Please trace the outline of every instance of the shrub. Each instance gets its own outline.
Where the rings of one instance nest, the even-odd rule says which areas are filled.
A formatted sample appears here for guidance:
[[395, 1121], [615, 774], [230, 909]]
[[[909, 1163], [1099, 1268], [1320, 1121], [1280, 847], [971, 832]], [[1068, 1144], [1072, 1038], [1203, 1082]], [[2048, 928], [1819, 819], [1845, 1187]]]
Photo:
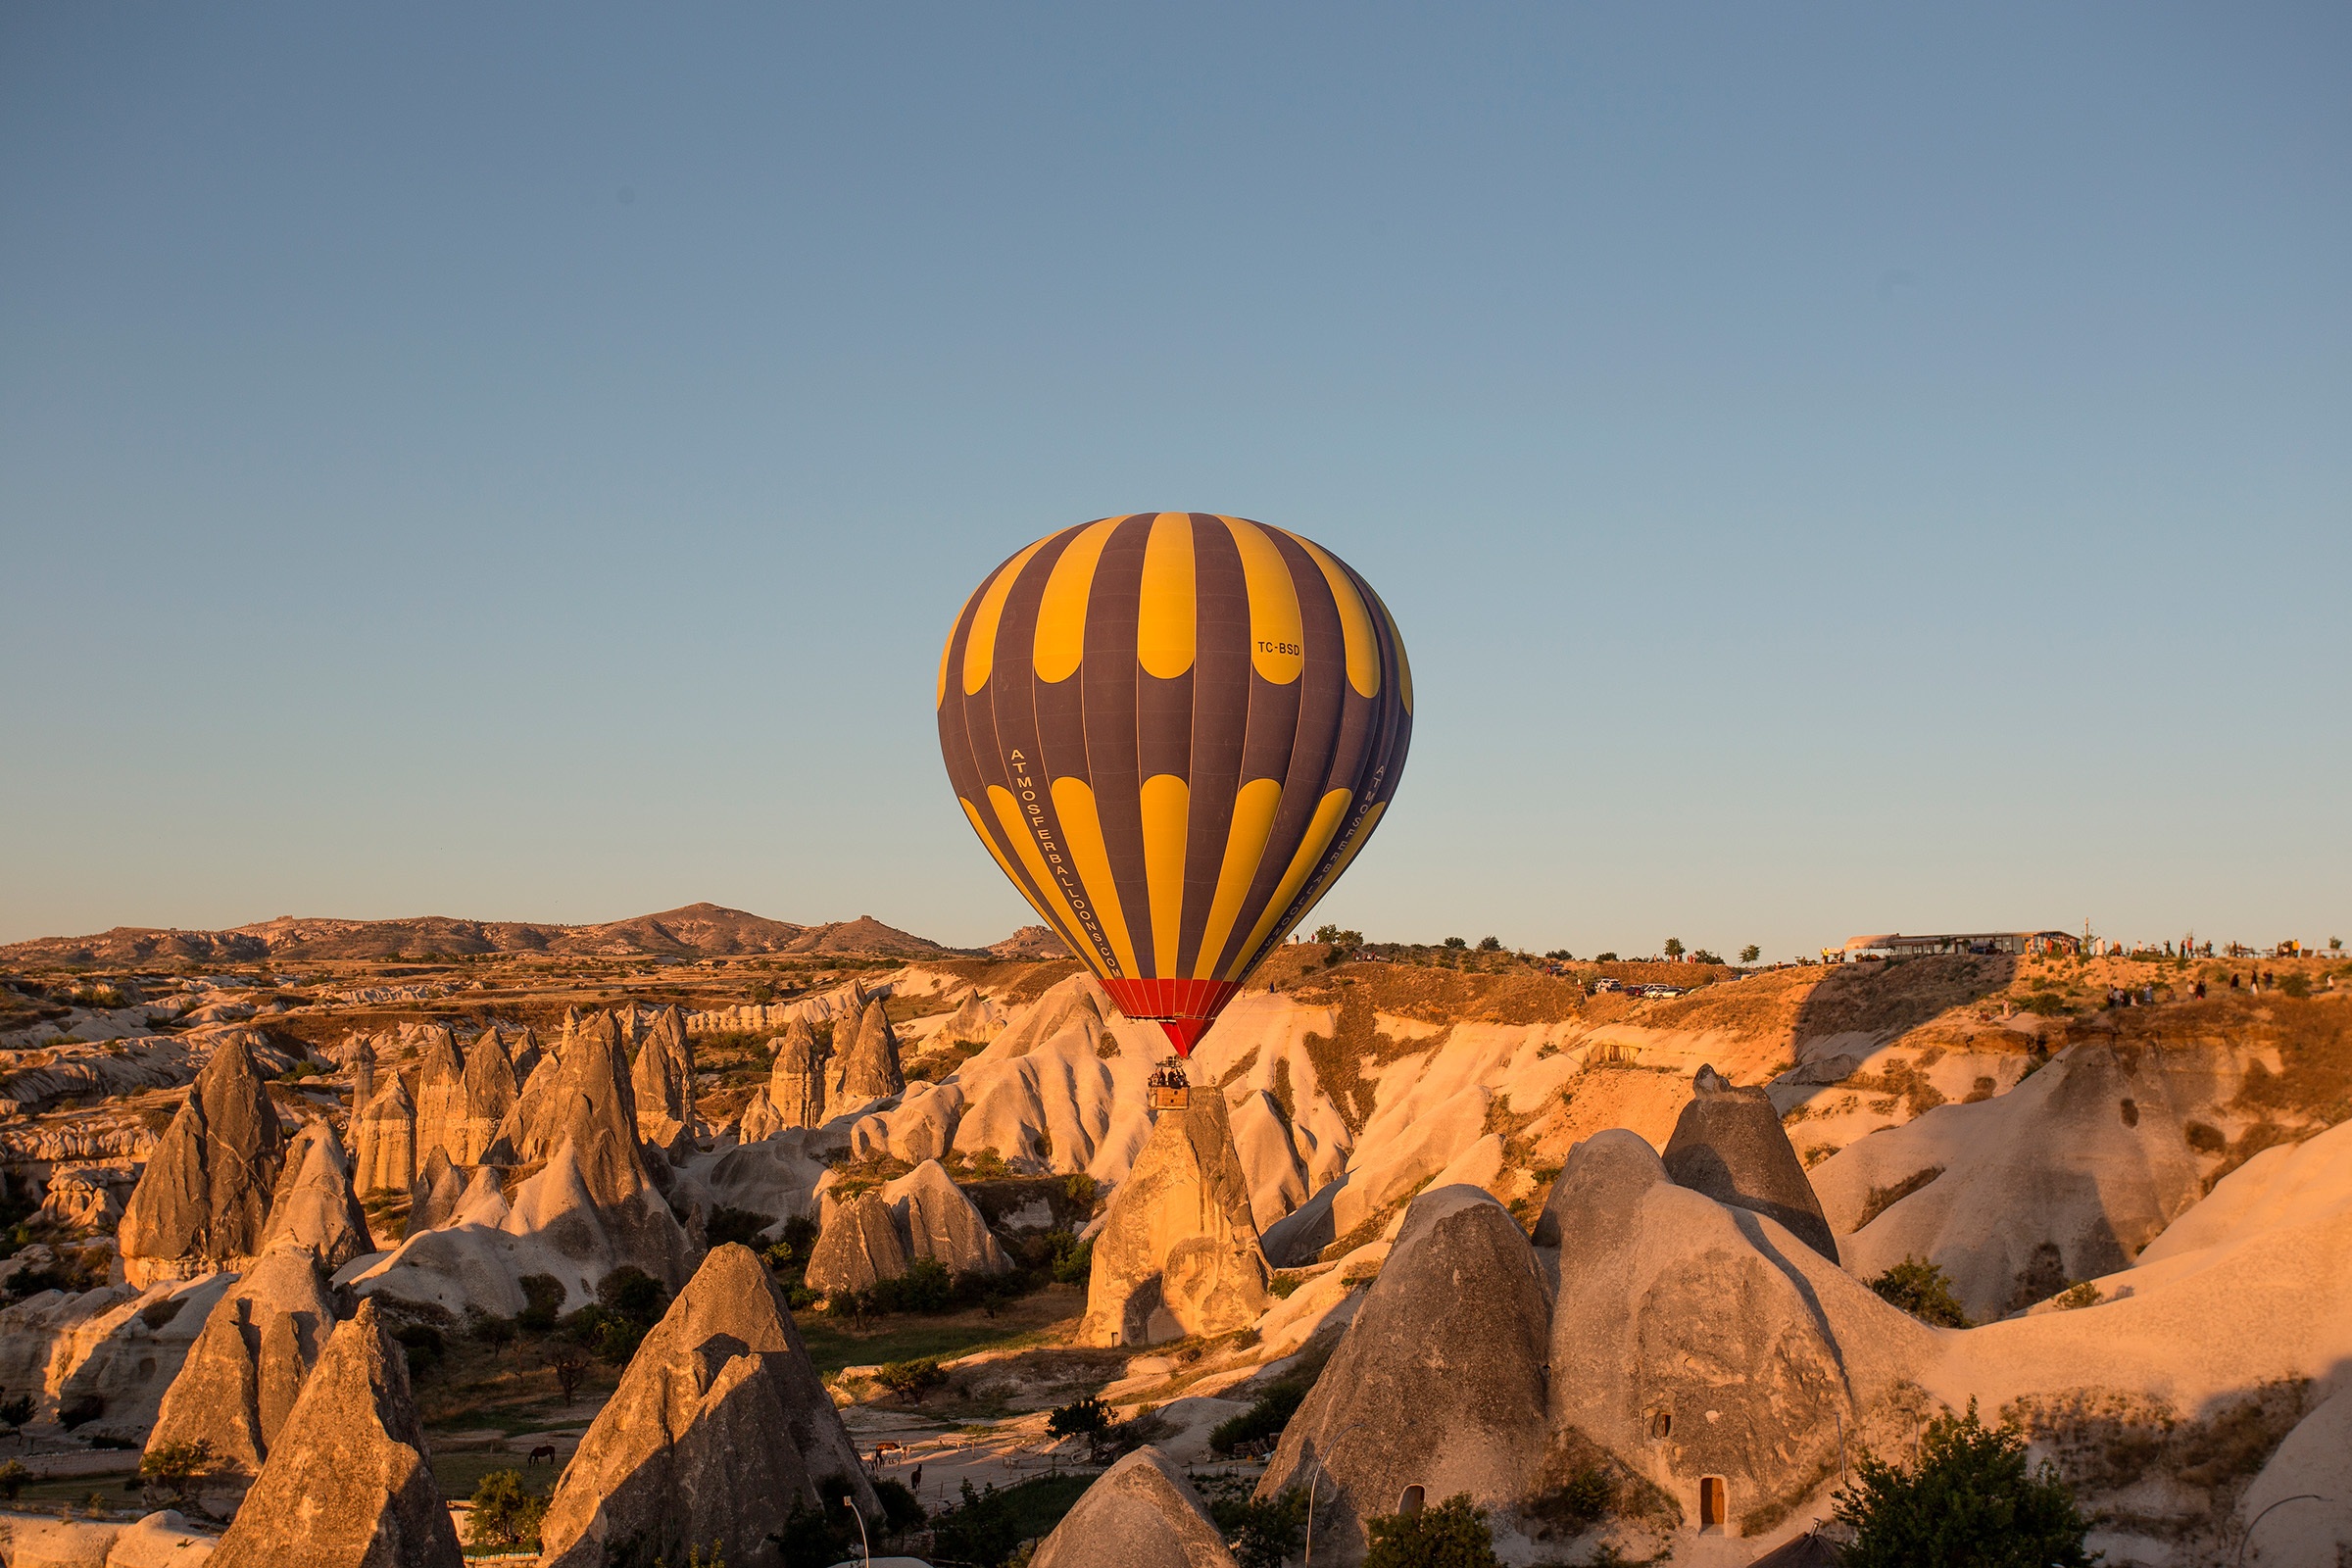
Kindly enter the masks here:
[[1091, 1395], [1051, 1411], [1047, 1431], [1055, 1438], [1100, 1433], [1110, 1425], [1110, 1408], [1099, 1397]]
[[1617, 1503], [1618, 1486], [1614, 1478], [1598, 1464], [1586, 1464], [1571, 1473], [1562, 1484], [1528, 1503], [1526, 1511], [1540, 1519], [1547, 1527], [1546, 1534], [1574, 1536], [1594, 1525], [1614, 1509]]
[[1939, 1266], [1915, 1257], [1907, 1257], [1871, 1282], [1871, 1289], [1886, 1300], [1929, 1325], [1964, 1329], [1972, 1326], [1952, 1291], [1949, 1278]]
[[2082, 1546], [2088, 1526], [2077, 1508], [2071, 1492], [2048, 1463], [2029, 1473], [2025, 1436], [2009, 1424], [1990, 1430], [1982, 1425], [1973, 1399], [1965, 1415], [1941, 1415], [1929, 1424], [1915, 1468], [1902, 1470], [1865, 1454], [1857, 1463], [1855, 1484], [1836, 1494], [1836, 1516], [1855, 1532], [1853, 1542], [1839, 1554], [1843, 1568], [1905, 1568], [1932, 1561], [1947, 1568], [2086, 1568], [2095, 1560]]
[[31, 1478], [31, 1473], [21, 1461], [12, 1458], [0, 1465], [0, 1497], [12, 1502], [17, 1500], [24, 1487]]
[[905, 1274], [878, 1282], [865, 1294], [868, 1309], [880, 1313], [940, 1313], [957, 1305], [956, 1285], [944, 1263], [935, 1258], [915, 1258]]
[[765, 1250], [762, 1255], [767, 1264], [789, 1288], [801, 1285], [820, 1231], [815, 1222], [805, 1216], [795, 1215], [785, 1221], [777, 1242]]
[[2090, 1282], [2077, 1282], [2050, 1298], [2054, 1306], [2062, 1310], [2073, 1310], [2097, 1304], [2102, 1298], [2097, 1286]]
[[1274, 1498], [1261, 1501], [1251, 1497], [1217, 1500], [1210, 1507], [1211, 1517], [1226, 1538], [1241, 1568], [1281, 1568], [1286, 1560], [1299, 1555], [1304, 1545], [1306, 1499], [1303, 1490], [1293, 1486]]
[[611, 1364], [624, 1365], [668, 1306], [670, 1296], [668, 1289], [633, 1265], [621, 1265], [599, 1282], [597, 1302], [571, 1315], [564, 1324], [573, 1337], [593, 1347], [597, 1355]]
[[1279, 1436], [1313, 1385], [1311, 1379], [1287, 1378], [1270, 1385], [1246, 1411], [1213, 1427], [1209, 1441], [1212, 1451], [1229, 1456], [1242, 1446], [1264, 1438]]
[[515, 1321], [476, 1307], [468, 1308], [466, 1331], [467, 1337], [497, 1353], [515, 1340], [518, 1331]]
[[920, 1528], [926, 1521], [927, 1515], [912, 1492], [900, 1482], [889, 1479], [879, 1479], [872, 1482], [873, 1490], [884, 1510], [886, 1532], [897, 1535]]
[[714, 1208], [706, 1221], [706, 1241], [711, 1249], [732, 1243], [759, 1249], [760, 1234], [773, 1222], [770, 1217], [748, 1210], [721, 1205]]
[[200, 1481], [211, 1473], [214, 1459], [213, 1446], [208, 1438], [191, 1442], [163, 1445], [149, 1449], [139, 1462], [138, 1473], [141, 1478], [166, 1493], [182, 1508], [188, 1506], [190, 1494]]
[[1065, 1231], [1048, 1232], [1047, 1242], [1051, 1250], [1050, 1273], [1054, 1282], [1066, 1285], [1082, 1285], [1088, 1283], [1091, 1275], [1093, 1241], [1079, 1242], [1072, 1233]]
[[404, 1348], [411, 1378], [419, 1378], [439, 1365], [446, 1355], [446, 1341], [440, 1330], [428, 1324], [413, 1323], [398, 1328], [393, 1337]]
[[1374, 1516], [1365, 1523], [1370, 1544], [1362, 1568], [1500, 1568], [1484, 1509], [1476, 1507], [1466, 1492], [1415, 1513]]
[[519, 1277], [517, 1284], [525, 1298], [526, 1305], [515, 1317], [516, 1326], [526, 1333], [545, 1334], [557, 1327], [560, 1310], [567, 1293], [563, 1283], [550, 1274], [530, 1274]]
[[467, 1532], [467, 1544], [478, 1548], [506, 1548], [535, 1546], [549, 1499], [532, 1494], [518, 1470], [509, 1468], [490, 1471], [481, 1478], [472, 1496]]
[[31, 1395], [21, 1395], [0, 1403], [0, 1423], [12, 1428], [23, 1426], [32, 1419], [36, 1406], [36, 1401]]
[[1084, 1474], [1038, 1477], [1004, 1488], [974, 1489], [968, 1480], [962, 1484], [959, 1505], [932, 1517], [933, 1558], [1002, 1568], [1023, 1543], [1049, 1535], [1086, 1491], [1094, 1477]]
[[918, 1400], [930, 1390], [946, 1383], [947, 1377], [937, 1357], [922, 1357], [884, 1364], [878, 1370], [877, 1381], [892, 1394], [906, 1399]]

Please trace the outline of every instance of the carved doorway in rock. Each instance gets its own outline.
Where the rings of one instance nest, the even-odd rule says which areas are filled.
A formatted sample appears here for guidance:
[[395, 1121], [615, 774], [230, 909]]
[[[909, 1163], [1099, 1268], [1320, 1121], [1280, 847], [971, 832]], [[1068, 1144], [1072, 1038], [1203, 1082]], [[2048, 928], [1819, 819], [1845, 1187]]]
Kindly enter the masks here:
[[1721, 1533], [1726, 1527], [1728, 1516], [1728, 1489], [1724, 1478], [1715, 1476], [1701, 1477], [1699, 1485], [1699, 1526], [1702, 1533]]

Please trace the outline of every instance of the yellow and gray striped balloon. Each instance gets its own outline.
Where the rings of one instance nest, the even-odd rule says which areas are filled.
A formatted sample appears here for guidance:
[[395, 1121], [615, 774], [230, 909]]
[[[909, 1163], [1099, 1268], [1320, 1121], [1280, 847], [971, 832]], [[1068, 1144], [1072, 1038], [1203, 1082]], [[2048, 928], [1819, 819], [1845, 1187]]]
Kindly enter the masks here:
[[1014, 554], [966, 602], [943, 650], [937, 696], [942, 754], [964, 813], [1006, 876], [1132, 1018], [1158, 1020], [1184, 1055], [1263, 956], [1293, 931], [1363, 847], [1394, 794], [1407, 750], [1413, 710], [1410, 671], [1391, 613], [1366, 582], [1334, 555], [1302, 537], [1242, 518], [1200, 514], [1125, 514], [1059, 531]]

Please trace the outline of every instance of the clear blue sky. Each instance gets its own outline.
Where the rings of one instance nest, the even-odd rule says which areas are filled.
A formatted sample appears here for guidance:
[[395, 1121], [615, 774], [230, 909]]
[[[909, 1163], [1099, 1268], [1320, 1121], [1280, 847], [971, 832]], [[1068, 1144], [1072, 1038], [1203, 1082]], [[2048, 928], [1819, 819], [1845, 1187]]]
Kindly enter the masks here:
[[1033, 536], [1108, 512], [1178, 508], [1250, 514], [1329, 544], [1383, 589], [1415, 657], [1420, 723], [1396, 807], [1323, 913], [1381, 937], [1652, 952], [1664, 939], [1796, 954], [1856, 931], [2093, 923], [2114, 936], [2352, 937], [2352, 12], [2341, 6], [721, 8], [12, 6], [0, 11], [0, 940], [131, 924], [223, 925], [284, 913], [608, 919], [706, 898], [799, 921], [871, 914], [949, 942], [990, 941], [1027, 917], [955, 809], [937, 760], [931, 699], [940, 639], [970, 586]]

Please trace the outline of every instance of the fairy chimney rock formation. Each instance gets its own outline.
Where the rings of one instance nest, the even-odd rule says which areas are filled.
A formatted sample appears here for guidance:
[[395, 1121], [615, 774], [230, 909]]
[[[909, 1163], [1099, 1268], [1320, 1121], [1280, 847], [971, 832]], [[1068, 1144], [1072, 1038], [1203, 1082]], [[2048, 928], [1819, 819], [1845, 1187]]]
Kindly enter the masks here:
[[908, 1258], [896, 1208], [878, 1193], [868, 1191], [836, 1207], [813, 1248], [805, 1277], [808, 1289], [827, 1296], [869, 1289], [880, 1280], [897, 1278], [907, 1272]]
[[217, 1049], [152, 1153], [126, 1207], [118, 1235], [127, 1278], [136, 1286], [236, 1266], [259, 1252], [285, 1147], [275, 1108], [242, 1036], [231, 1036]]
[[493, 1026], [482, 1033], [466, 1053], [464, 1079], [466, 1115], [460, 1138], [460, 1147], [449, 1151], [452, 1162], [465, 1167], [482, 1163], [500, 1127], [518, 1095], [517, 1074], [499, 1031]]
[[466, 1114], [465, 1063], [448, 1025], [435, 1025], [426, 1030], [425, 1049], [413, 1093], [416, 1116], [416, 1153], [420, 1166], [435, 1148], [446, 1151], [453, 1161], [460, 1158], [465, 1145]]
[[[638, 1144], [636, 1107], [628, 1066], [612, 1014], [606, 1014], [599, 1025], [583, 1027], [556, 1059], [556, 1074], [542, 1104], [543, 1124], [528, 1128], [524, 1156], [549, 1159], [549, 1166], [514, 1193], [516, 1215], [524, 1215], [539, 1199], [562, 1200], [557, 1189], [576, 1180], [577, 1196], [593, 1207], [595, 1225], [617, 1254], [675, 1290], [687, 1282], [691, 1242], [655, 1187]], [[550, 1215], [544, 1228], [560, 1243], [567, 1229], [561, 1216]], [[535, 1182], [547, 1192], [525, 1191]], [[532, 1156], [530, 1148], [547, 1151]]]
[[953, 1273], [1007, 1273], [1013, 1265], [977, 1206], [935, 1158], [922, 1161], [914, 1170], [882, 1186], [879, 1196], [894, 1207], [909, 1259], [933, 1258]]
[[694, 1102], [695, 1069], [681, 1009], [673, 1005], [662, 1012], [635, 1061], [632, 1072], [638, 1134], [644, 1141], [674, 1155], [690, 1152], [699, 1131]]
[[732, 1243], [714, 1249], [634, 1355], [615, 1393], [594, 1421], [557, 1486], [542, 1527], [542, 1563], [549, 1568], [599, 1568], [633, 1551], [633, 1560], [684, 1563], [693, 1549], [740, 1563], [756, 1562], [798, 1508], [816, 1511], [844, 1487], [869, 1520], [880, 1512], [856, 1449], [793, 1325], [787, 1303], [757, 1255]]
[[416, 1108], [405, 1085], [396, 1073], [386, 1073], [374, 1098], [354, 1111], [351, 1124], [355, 1158], [354, 1186], [359, 1193], [405, 1192], [413, 1186], [417, 1168]]
[[836, 1115], [902, 1093], [906, 1086], [896, 1038], [879, 998], [868, 1002], [856, 1019], [854, 1036], [850, 1018], [846, 1017], [836, 1027], [834, 1064], [828, 1079], [827, 1115]]
[[1097, 1478], [1031, 1558], [1031, 1568], [1091, 1568], [1114, 1563], [1123, 1568], [1232, 1568], [1236, 1561], [1191, 1485], [1161, 1450], [1149, 1445], [1126, 1455]]
[[1225, 1101], [1213, 1087], [1194, 1090], [1188, 1109], [1161, 1113], [1145, 1149], [1116, 1192], [1095, 1246], [1087, 1311], [1079, 1330], [1079, 1343], [1094, 1346], [1142, 1345], [1194, 1335], [1212, 1335], [1246, 1327], [1265, 1309], [1270, 1275], [1254, 1222], [1248, 1183], [1234, 1145]]
[[1837, 1244], [1814, 1190], [1763, 1087], [1735, 1087], [1709, 1066], [1701, 1066], [1693, 1077], [1694, 1098], [1683, 1108], [1662, 1159], [1672, 1181], [1728, 1204], [1769, 1216], [1834, 1263], [1839, 1257]]
[[1555, 1434], [1574, 1428], [1693, 1510], [1709, 1477], [1728, 1519], [1792, 1509], [1839, 1464], [1839, 1434], [1854, 1434], [1868, 1411], [1938, 1354], [1935, 1332], [1878, 1298], [1868, 1286], [1745, 1207], [1723, 1203], [1672, 1181], [1657, 1152], [1636, 1132], [1612, 1128], [1573, 1148], [1538, 1221], [1537, 1245], [1557, 1245], [1557, 1288], [1549, 1341], [1551, 1425]]
[[350, 1165], [340, 1141], [329, 1124], [322, 1120], [306, 1125], [289, 1146], [272, 1200], [261, 1251], [268, 1253], [285, 1245], [308, 1247], [329, 1272], [375, 1249], [365, 1214], [357, 1199]]
[[446, 1225], [455, 1215], [466, 1190], [465, 1179], [453, 1164], [446, 1151], [437, 1147], [427, 1156], [411, 1191], [411, 1205], [406, 1234], [413, 1235]]
[[426, 1440], [413, 1401], [403, 1352], [370, 1298], [327, 1340], [243, 1504], [209, 1560], [211, 1568], [276, 1568], [297, 1562], [307, 1568], [463, 1568], [463, 1555], [445, 1500], [431, 1474]]
[[825, 1101], [823, 1075], [823, 1054], [806, 1017], [795, 1017], [787, 1026], [778, 1046], [765, 1093], [781, 1127], [815, 1127], [824, 1122]]
[[356, 1036], [349, 1052], [348, 1061], [354, 1088], [352, 1104], [356, 1107], [365, 1106], [373, 1097], [376, 1086], [377, 1057], [371, 1038], [364, 1033]]
[[218, 1468], [229, 1477], [257, 1476], [272, 1445], [276, 1443], [336, 1322], [333, 1300], [317, 1255], [307, 1247], [286, 1246], [270, 1252], [217, 1300], [180, 1370], [165, 1394], [147, 1445], [150, 1451], [198, 1440], [210, 1443]]
[[[1533, 1249], [1513, 1216], [1483, 1189], [1455, 1184], [1414, 1198], [1392, 1249], [1340, 1347], [1285, 1432], [1256, 1493], [1268, 1499], [1319, 1473], [1339, 1494], [1332, 1503], [1334, 1560], [1361, 1560], [1363, 1515], [1386, 1512], [1405, 1486], [1422, 1485], [1433, 1499], [1467, 1491], [1482, 1506], [1508, 1504], [1524, 1495], [1545, 1449], [1549, 1303]], [[1346, 1444], [1333, 1437], [1360, 1427]]]

